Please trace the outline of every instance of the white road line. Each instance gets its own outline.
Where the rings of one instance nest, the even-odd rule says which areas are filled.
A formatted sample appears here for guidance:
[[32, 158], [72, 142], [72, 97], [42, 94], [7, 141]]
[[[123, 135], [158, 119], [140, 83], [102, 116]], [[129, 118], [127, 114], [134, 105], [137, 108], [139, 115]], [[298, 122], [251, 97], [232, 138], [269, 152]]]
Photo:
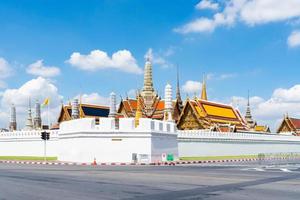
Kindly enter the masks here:
[[280, 171], [287, 172], [293, 172], [291, 170], [284, 168], [283, 168], [279, 170], [282, 170]]
[[259, 171], [266, 171], [264, 169], [260, 168], [253, 168], [254, 170]]

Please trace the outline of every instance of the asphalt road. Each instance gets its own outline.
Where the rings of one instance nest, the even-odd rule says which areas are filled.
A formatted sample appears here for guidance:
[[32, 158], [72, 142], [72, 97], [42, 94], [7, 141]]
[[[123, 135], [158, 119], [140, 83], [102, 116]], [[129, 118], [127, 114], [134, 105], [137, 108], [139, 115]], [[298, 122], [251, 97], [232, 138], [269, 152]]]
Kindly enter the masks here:
[[0, 164], [0, 200], [29, 200], [42, 199], [57, 200], [68, 199], [72, 200], [109, 199], [140, 199], [157, 200], [180, 199], [184, 200], [199, 199], [226, 199], [230, 200], [243, 199], [255, 200], [296, 199], [300, 199], [300, 165], [264, 166], [260, 165], [238, 166], [129, 166], [60, 166], [26, 165]]

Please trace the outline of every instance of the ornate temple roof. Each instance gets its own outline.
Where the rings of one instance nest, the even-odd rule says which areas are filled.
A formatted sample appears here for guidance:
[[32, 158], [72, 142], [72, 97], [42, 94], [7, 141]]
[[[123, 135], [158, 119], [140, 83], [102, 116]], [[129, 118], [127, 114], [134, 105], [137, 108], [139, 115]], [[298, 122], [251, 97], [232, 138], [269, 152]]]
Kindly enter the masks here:
[[122, 100], [119, 107], [118, 112], [118, 117], [135, 117], [135, 115], [137, 108], [137, 101], [140, 101], [140, 105], [142, 110], [143, 115], [142, 116], [146, 118], [163, 119], [164, 113], [164, 100], [161, 100], [158, 98], [154, 101], [152, 106], [153, 110], [154, 111], [150, 114], [152, 115], [147, 115], [145, 111], [144, 113], [145, 107], [145, 105], [143, 97], [141, 97], [137, 99], [130, 99]]
[[[109, 107], [105, 106], [89, 104], [79, 104], [80, 117], [82, 118], [87, 117], [93, 117], [97, 118], [104, 117], [108, 117], [109, 113]], [[62, 121], [70, 120], [72, 115], [72, 106], [70, 105], [64, 105], [63, 107], [62, 105], [61, 111], [59, 115], [58, 122], [59, 123]]]
[[[226, 124], [231, 126], [235, 126], [237, 130], [249, 130], [246, 123], [237, 109], [233, 108], [233, 106], [214, 102], [208, 101], [201, 99], [195, 99], [193, 100], [187, 100], [187, 102], [183, 109], [183, 111], [180, 116], [178, 123], [179, 128], [189, 128], [188, 125], [189, 121], [192, 121], [186, 116], [191, 110], [192, 114], [191, 117], [195, 119], [194, 124], [194, 128], [200, 127], [204, 129], [209, 129], [217, 125], [222, 124]], [[196, 125], [198, 122], [199, 126]]]
[[[151, 112], [151, 115], [147, 115], [145, 111], [145, 106], [143, 98], [144, 97], [140, 97], [139, 99], [142, 110], [143, 115], [143, 118], [150, 118], [162, 120], [164, 117], [165, 101], [158, 98], [154, 101], [152, 108], [153, 108], [153, 112]], [[117, 117], [120, 118], [127, 117], [125, 118], [131, 117], [135, 117], [136, 112], [137, 108], [137, 99], [136, 99], [126, 99], [121, 101], [120, 105], [117, 112]], [[177, 101], [172, 101], [172, 105], [174, 109], [174, 115], [173, 117], [176, 121], [179, 117], [179, 106]]]
[[284, 116], [284, 118], [281, 123], [278, 129], [277, 128], [277, 133], [287, 132], [291, 132], [295, 134], [296, 135], [300, 135], [300, 119], [296, 118], [293, 118], [288, 116]]
[[267, 126], [261, 125], [257, 125], [254, 127], [254, 131], [256, 132], [260, 132], [267, 133], [265, 132], [270, 133], [271, 132], [269, 127]]

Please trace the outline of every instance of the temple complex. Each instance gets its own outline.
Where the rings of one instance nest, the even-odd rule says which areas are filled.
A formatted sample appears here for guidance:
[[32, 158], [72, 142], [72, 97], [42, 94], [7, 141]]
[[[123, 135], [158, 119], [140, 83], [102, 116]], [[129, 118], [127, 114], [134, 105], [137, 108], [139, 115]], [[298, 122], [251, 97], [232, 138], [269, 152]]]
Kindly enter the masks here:
[[281, 123], [278, 129], [277, 128], [277, 133], [280, 134], [290, 134], [300, 136], [300, 119], [296, 118], [289, 117], [288, 115], [285, 115], [284, 118]]
[[[165, 100], [161, 99], [158, 95], [153, 86], [152, 70], [152, 66], [151, 62], [148, 57], [145, 64], [144, 73], [144, 85], [142, 91], [138, 92], [136, 98], [132, 99], [130, 98], [122, 99], [119, 106], [117, 113], [118, 118], [124, 118], [135, 117], [138, 109], [142, 118], [150, 118], [159, 120], [163, 120], [164, 118], [165, 104]], [[172, 117], [176, 122], [179, 117], [182, 107], [183, 107], [180, 93], [178, 75], [177, 73], [177, 81], [176, 100], [172, 100]]]

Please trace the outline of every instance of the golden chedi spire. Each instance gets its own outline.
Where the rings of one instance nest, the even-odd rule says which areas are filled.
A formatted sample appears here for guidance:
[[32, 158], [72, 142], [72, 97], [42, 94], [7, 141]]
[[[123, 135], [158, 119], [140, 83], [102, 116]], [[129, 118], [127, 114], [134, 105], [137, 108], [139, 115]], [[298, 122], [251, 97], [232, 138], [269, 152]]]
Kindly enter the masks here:
[[135, 126], [136, 128], [139, 124], [139, 119], [142, 118], [142, 110], [140, 100], [140, 96], [138, 93], [137, 102], [137, 109], [135, 115]]
[[152, 65], [150, 59], [150, 57], [147, 57], [146, 60], [144, 72], [144, 83], [143, 92], [150, 92], [150, 93], [154, 92], [153, 84], [152, 73]]
[[204, 75], [203, 79], [202, 88], [201, 95], [201, 99], [204, 100], [209, 100], [207, 99], [206, 84], [206, 78]]
[[140, 94], [143, 99], [144, 104], [145, 106], [144, 111], [147, 116], [151, 116], [151, 115], [153, 112], [153, 102], [155, 98], [157, 95], [155, 91], [154, 92], [152, 73], [152, 65], [150, 59], [150, 57], [147, 57], [146, 60], [144, 72], [144, 85], [142, 90]]

